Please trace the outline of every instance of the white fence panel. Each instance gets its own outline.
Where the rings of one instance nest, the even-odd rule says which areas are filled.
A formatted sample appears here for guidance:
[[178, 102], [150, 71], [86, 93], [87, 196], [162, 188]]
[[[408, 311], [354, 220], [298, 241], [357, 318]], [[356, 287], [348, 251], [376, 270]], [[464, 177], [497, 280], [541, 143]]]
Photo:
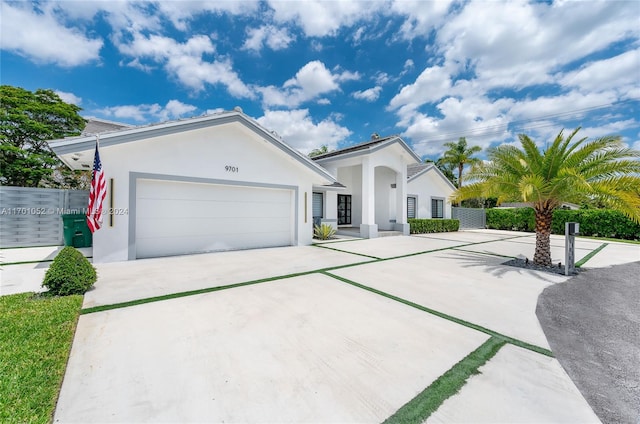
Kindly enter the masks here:
[[460, 220], [460, 228], [462, 229], [485, 228], [486, 224], [486, 216], [485, 209], [476, 208], [472, 208], [452, 207], [452, 218]]
[[57, 245], [63, 245], [63, 227], [61, 215], [72, 211], [85, 212], [88, 201], [88, 190], [71, 190], [19, 187], [0, 187], [0, 248]]

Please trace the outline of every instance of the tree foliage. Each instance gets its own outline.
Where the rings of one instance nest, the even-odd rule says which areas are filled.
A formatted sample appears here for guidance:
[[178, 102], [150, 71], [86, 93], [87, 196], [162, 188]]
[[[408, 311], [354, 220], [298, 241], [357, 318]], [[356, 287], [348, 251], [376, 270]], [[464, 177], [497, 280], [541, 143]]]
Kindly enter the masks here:
[[322, 146], [311, 151], [308, 155], [308, 157], [313, 158], [313, 157], [322, 155], [329, 152], [328, 147], [327, 145], [322, 145]]
[[4, 185], [32, 187], [75, 187], [83, 182], [83, 176], [70, 170], [62, 164], [49, 147], [47, 141], [81, 134], [86, 122], [78, 113], [82, 109], [77, 106], [66, 103], [52, 90], [39, 89], [33, 92], [17, 87], [2, 85], [0, 89], [0, 182]]
[[511, 145], [503, 145], [488, 151], [489, 162], [477, 164], [466, 177], [471, 183], [457, 190], [452, 196], [457, 200], [479, 197], [497, 197], [499, 202], [526, 202], [531, 204], [535, 212], [536, 250], [533, 262], [542, 265], [551, 265], [549, 237], [552, 226], [553, 211], [564, 202], [579, 204], [597, 203], [611, 209], [619, 211], [636, 222], [640, 221], [640, 152], [627, 148], [618, 136], [608, 136], [589, 141], [585, 138], [572, 142], [579, 128], [565, 138], [562, 130], [546, 150], [540, 151], [535, 142], [523, 134], [519, 136], [521, 148]]
[[444, 146], [449, 148], [444, 153], [443, 157], [436, 162], [441, 170], [447, 169], [451, 175], [456, 168], [458, 172], [457, 181], [457, 186], [459, 189], [462, 185], [462, 174], [465, 165], [473, 165], [479, 162], [481, 160], [472, 156], [481, 151], [481, 147], [477, 146], [468, 147], [468, 145], [465, 137], [460, 137], [458, 142], [449, 142], [444, 144]]

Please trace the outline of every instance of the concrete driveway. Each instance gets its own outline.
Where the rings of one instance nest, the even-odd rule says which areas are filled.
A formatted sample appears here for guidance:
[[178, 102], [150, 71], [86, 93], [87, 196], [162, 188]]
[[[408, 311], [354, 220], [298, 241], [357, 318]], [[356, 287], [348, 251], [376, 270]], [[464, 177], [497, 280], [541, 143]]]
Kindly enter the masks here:
[[[505, 256], [533, 255], [534, 238], [528, 235], [487, 230], [416, 236], [343, 241], [315, 246], [243, 251], [97, 265], [99, 279], [95, 288], [85, 296], [86, 313], [81, 315], [54, 420], [58, 422], [380, 422], [389, 417], [491, 337], [508, 341], [457, 394], [451, 397], [429, 418], [429, 422], [475, 421], [490, 422], [599, 422], [595, 414], [555, 358], [544, 354], [550, 348], [535, 315], [537, 297], [547, 287], [566, 281], [566, 277], [504, 266]], [[640, 254], [638, 245], [615, 244], [615, 255], [607, 256], [608, 245], [593, 256], [603, 265], [620, 260], [619, 249], [630, 257]], [[578, 260], [596, 250], [603, 243], [580, 240]], [[142, 299], [147, 303], [126, 303]]]

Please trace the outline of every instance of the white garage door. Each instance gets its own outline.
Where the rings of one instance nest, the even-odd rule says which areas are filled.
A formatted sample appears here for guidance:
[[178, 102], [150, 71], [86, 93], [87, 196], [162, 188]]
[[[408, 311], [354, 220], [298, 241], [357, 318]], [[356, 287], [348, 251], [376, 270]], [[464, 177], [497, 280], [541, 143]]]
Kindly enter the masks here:
[[293, 190], [154, 180], [139, 179], [137, 183], [136, 198], [136, 258], [145, 258], [203, 252], [293, 245], [294, 214], [292, 204]]

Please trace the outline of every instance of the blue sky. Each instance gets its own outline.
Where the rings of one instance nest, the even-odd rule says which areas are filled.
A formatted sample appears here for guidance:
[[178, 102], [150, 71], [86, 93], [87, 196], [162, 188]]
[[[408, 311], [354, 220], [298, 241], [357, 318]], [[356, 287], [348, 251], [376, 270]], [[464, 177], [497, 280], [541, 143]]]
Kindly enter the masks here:
[[485, 147], [515, 141], [519, 133], [526, 132], [542, 146], [563, 128], [583, 127], [580, 136], [622, 135], [627, 145], [640, 149], [640, 1], [576, 1], [534, 2], [393, 0], [389, 1], [70, 1], [1, 2], [1, 82], [28, 89], [51, 88], [67, 101], [83, 107], [82, 115], [138, 125], [229, 110], [237, 106], [304, 153], [326, 143], [331, 150], [364, 141], [373, 133], [401, 135], [422, 156], [436, 159], [443, 151], [442, 144], [465, 136], [470, 144]]

